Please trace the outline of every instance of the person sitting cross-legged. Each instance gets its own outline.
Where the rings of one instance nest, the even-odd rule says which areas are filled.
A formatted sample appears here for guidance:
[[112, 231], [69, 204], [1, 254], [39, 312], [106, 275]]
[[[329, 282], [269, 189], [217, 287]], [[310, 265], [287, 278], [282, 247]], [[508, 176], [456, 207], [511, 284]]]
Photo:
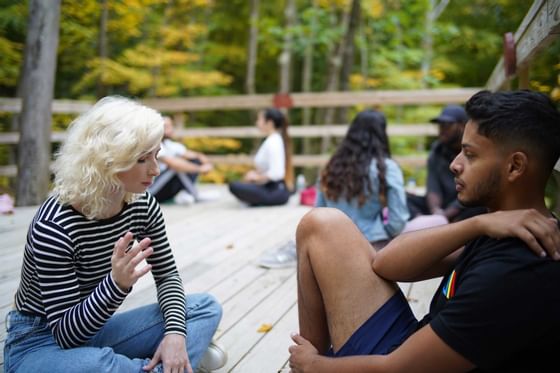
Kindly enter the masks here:
[[[54, 163], [54, 191], [39, 208], [29, 227], [23, 255], [20, 284], [15, 295], [13, 308], [6, 316], [6, 337], [4, 349], [5, 371], [10, 373], [25, 372], [104, 372], [135, 373], [192, 372], [197, 369], [214, 370], [224, 365], [228, 355], [211, 341], [222, 316], [222, 307], [211, 294], [185, 294], [183, 283], [167, 236], [163, 214], [157, 201], [146, 189], [159, 173], [157, 157], [163, 132], [163, 118], [156, 111], [129, 99], [116, 97], [104, 97], [90, 109], [74, 120]], [[139, 279], [149, 273], [154, 280], [157, 302], [121, 312], [117, 312]]]
[[254, 168], [246, 173], [242, 181], [235, 181], [229, 184], [229, 190], [238, 200], [249, 206], [278, 206], [288, 203], [293, 185], [293, 176], [291, 142], [288, 132], [288, 122], [285, 115], [279, 110], [274, 108], [267, 108], [259, 112], [255, 124], [261, 133], [266, 136], [254, 157]]
[[[325, 208], [312, 210], [302, 220], [297, 228], [299, 333], [292, 336], [296, 344], [289, 348], [291, 372], [353, 372], [541, 372], [558, 371], [560, 367], [556, 352], [560, 339], [560, 261], [560, 229], [543, 201], [545, 186], [560, 152], [560, 113], [545, 95], [529, 91], [491, 93], [483, 90], [475, 95], [465, 104], [469, 118], [462, 139], [462, 150], [449, 166], [454, 174], [459, 201], [466, 206], [486, 206], [489, 212], [447, 225], [401, 234], [391, 241], [383, 250], [376, 252], [348, 217], [338, 210]], [[394, 281], [414, 281], [440, 276], [444, 278], [433, 298], [429, 312], [420, 322], [415, 318], [404, 296]]]
[[159, 202], [164, 202], [172, 199], [179, 204], [191, 204], [199, 200], [199, 194], [195, 184], [199, 174], [205, 174], [213, 169], [213, 165], [203, 153], [193, 151], [185, 147], [182, 143], [175, 141], [175, 134], [173, 122], [169, 116], [164, 117], [164, 136], [161, 145], [161, 149], [158, 155], [158, 159], [160, 170], [160, 175], [154, 179], [154, 183], [150, 186], [149, 190]]

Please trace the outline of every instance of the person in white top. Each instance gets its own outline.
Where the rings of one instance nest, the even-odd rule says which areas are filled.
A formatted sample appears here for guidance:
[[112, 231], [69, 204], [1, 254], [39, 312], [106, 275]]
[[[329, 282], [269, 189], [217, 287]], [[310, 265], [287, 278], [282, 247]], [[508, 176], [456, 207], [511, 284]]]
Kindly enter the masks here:
[[229, 188], [232, 194], [242, 201], [252, 206], [281, 205], [286, 203], [290, 196], [290, 191], [293, 187], [293, 175], [290, 145], [287, 129], [288, 124], [282, 112], [276, 109], [269, 108], [259, 112], [256, 124], [257, 128], [267, 137], [258, 150], [254, 158], [255, 168], [245, 174], [243, 181], [230, 183]]
[[175, 197], [175, 202], [182, 204], [192, 203], [198, 199], [198, 194], [195, 184], [198, 175], [206, 173], [213, 169], [213, 166], [204, 154], [187, 149], [182, 143], [175, 141], [173, 120], [167, 116], [164, 118], [165, 130], [160, 152], [158, 158], [160, 173], [149, 190], [160, 203]]

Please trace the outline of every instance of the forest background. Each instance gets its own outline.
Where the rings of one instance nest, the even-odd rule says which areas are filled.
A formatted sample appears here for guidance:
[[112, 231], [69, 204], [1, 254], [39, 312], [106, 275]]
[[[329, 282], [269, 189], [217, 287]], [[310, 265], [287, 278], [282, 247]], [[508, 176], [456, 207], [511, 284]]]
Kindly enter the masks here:
[[[532, 3], [527, 0], [173, 0], [62, 0], [54, 98], [94, 100], [111, 93], [141, 98], [207, 96], [253, 93], [437, 88], [450, 87], [483, 87], [502, 53], [503, 33], [515, 31]], [[0, 97], [16, 97], [23, 58], [28, 12], [27, 1], [0, 0]], [[550, 95], [556, 102], [560, 101], [560, 43], [556, 42], [532, 61], [530, 72], [530, 87]], [[253, 124], [255, 112], [239, 110], [185, 113], [184, 120], [187, 127], [240, 126]], [[354, 114], [365, 107], [359, 106], [344, 110], [289, 110], [291, 124], [348, 123]], [[210, 153], [250, 152], [255, 146], [254, 140], [214, 139], [186, 139], [188, 147]], [[439, 113], [440, 106], [382, 106], [390, 122], [422, 123]], [[394, 154], [426, 153], [432, 139], [397, 137], [390, 139]], [[239, 176], [243, 168], [224, 165], [206, 177], [206, 181], [226, 182]], [[16, 122], [10, 114], [0, 112], [0, 132], [17, 131]], [[71, 120], [71, 115], [53, 115], [53, 130], [64, 130]], [[325, 145], [296, 139], [294, 145], [300, 154]], [[0, 145], [0, 164], [13, 163], [13, 149], [8, 145]], [[405, 176], [422, 184], [426, 170], [405, 168]], [[0, 187], [12, 191], [14, 181], [3, 177]], [[297, 170], [313, 177], [317, 170]], [[327, 148], [331, 152], [337, 144], [334, 140]]]

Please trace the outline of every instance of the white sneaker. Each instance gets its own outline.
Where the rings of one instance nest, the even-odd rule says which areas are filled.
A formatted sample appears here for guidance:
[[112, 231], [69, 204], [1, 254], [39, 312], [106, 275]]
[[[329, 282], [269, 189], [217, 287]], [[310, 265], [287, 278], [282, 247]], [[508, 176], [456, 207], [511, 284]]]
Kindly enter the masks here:
[[181, 190], [175, 195], [174, 200], [175, 203], [181, 205], [191, 205], [195, 203], [195, 199], [194, 196], [183, 190]]
[[226, 363], [228, 358], [225, 350], [219, 345], [214, 341], [212, 341], [209, 346], [198, 367], [197, 373], [208, 373], [223, 367]]
[[273, 269], [293, 267], [297, 265], [297, 259], [296, 246], [294, 241], [290, 240], [284, 245], [275, 251], [271, 253], [265, 253], [259, 260], [259, 265], [266, 268]]
[[214, 201], [220, 199], [222, 195], [220, 191], [218, 190], [201, 190], [203, 191], [199, 191], [197, 201], [202, 202], [207, 202]]

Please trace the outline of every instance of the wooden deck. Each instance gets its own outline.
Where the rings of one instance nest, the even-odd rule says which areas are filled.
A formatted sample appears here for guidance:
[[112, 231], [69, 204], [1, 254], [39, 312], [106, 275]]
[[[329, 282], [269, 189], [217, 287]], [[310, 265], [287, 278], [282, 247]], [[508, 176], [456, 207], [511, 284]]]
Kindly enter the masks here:
[[[287, 367], [288, 347], [291, 343], [290, 332], [297, 331], [296, 281], [295, 268], [269, 270], [260, 267], [255, 263], [262, 253], [280, 246], [293, 239], [297, 223], [310, 208], [298, 205], [295, 196], [286, 207], [247, 208], [233, 199], [224, 187], [208, 186], [203, 189], [216, 189], [222, 194], [220, 199], [191, 206], [163, 205], [168, 234], [187, 292], [210, 292], [223, 304], [224, 315], [215, 338], [227, 349], [229, 357], [227, 365], [218, 371], [251, 373], [276, 372]], [[2, 285], [0, 289], [0, 348], [5, 343], [5, 316], [12, 306], [13, 295], [18, 285], [23, 248], [27, 227], [37, 208], [18, 208], [14, 215], [0, 216], [1, 264], [0, 278]], [[439, 281], [433, 280], [427, 282], [400, 285], [408, 296], [416, 316], [422, 316], [427, 310], [429, 301]], [[146, 276], [137, 283], [121, 309], [126, 309], [155, 301], [155, 291], [151, 277]], [[263, 323], [271, 325], [272, 329], [268, 333], [258, 332]], [[3, 372], [3, 356], [0, 356], [0, 366]]]

